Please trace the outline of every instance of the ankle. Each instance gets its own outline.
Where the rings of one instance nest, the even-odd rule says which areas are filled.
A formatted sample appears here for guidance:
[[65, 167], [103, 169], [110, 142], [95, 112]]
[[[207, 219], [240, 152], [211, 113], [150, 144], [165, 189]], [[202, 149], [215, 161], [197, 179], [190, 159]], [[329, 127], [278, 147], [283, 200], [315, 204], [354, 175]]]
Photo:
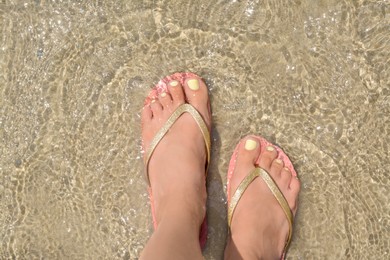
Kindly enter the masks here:
[[141, 259], [172, 259], [172, 254], [174, 253], [174, 259], [186, 259], [189, 252], [195, 257], [191, 259], [201, 259], [201, 250], [199, 242], [199, 226], [194, 218], [188, 214], [183, 214], [184, 210], [177, 207], [171, 207], [163, 216], [156, 229], [144, 250]]
[[[242, 224], [240, 225], [236, 225], [231, 232], [225, 253], [232, 259], [280, 259], [282, 252], [284, 248], [284, 244], [280, 244], [280, 239], [277, 238], [278, 234], [272, 225], [262, 228], [255, 224], [257, 226], [250, 226], [246, 224]], [[269, 233], [270, 234], [275, 234], [275, 236], [270, 237]]]
[[[233, 260], [242, 259], [267, 259], [265, 260], [273, 259], [277, 260], [281, 258], [282, 253], [278, 253], [272, 249], [273, 245], [266, 246], [263, 244], [259, 244], [256, 246], [253, 244], [247, 243], [243, 243], [239, 240], [235, 241], [231, 236], [228, 240], [225, 250], [225, 260], [235, 259]], [[259, 239], [257, 237], [257, 242]]]
[[[203, 192], [190, 189], [185, 190], [180, 187], [180, 190], [166, 196], [160, 200], [162, 202], [157, 206], [159, 207], [156, 212], [157, 222], [159, 223], [166, 220], [176, 222], [185, 222], [189, 225], [193, 226], [198, 230], [206, 214], [206, 198], [207, 194], [205, 190]], [[200, 196], [201, 193], [204, 196]]]

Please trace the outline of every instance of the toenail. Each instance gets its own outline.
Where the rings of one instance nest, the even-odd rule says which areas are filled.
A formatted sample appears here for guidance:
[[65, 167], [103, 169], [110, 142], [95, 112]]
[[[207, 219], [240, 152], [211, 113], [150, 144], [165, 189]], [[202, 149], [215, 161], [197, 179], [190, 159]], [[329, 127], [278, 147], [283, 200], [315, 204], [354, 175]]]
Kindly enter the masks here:
[[153, 103], [157, 101], [154, 99], [150, 102]]
[[162, 94], [161, 92], [161, 95], [159, 96], [164, 97], [167, 95], [164, 91]]
[[290, 172], [289, 168], [285, 167], [284, 166], [284, 170]]
[[267, 145], [266, 150], [271, 152], [275, 150], [276, 149], [272, 146], [268, 146]]
[[173, 87], [177, 86], [179, 83], [178, 81], [174, 80], [170, 82], [169, 81], [169, 85]]
[[194, 91], [199, 89], [199, 83], [197, 79], [191, 79], [187, 81], [187, 83], [188, 87], [192, 90], [194, 90]]
[[275, 162], [278, 164], [282, 164], [282, 160], [280, 159], [275, 159]]
[[249, 139], [247, 141], [246, 139], [245, 145], [245, 149], [249, 151], [254, 150], [257, 146], [257, 142], [253, 140]]

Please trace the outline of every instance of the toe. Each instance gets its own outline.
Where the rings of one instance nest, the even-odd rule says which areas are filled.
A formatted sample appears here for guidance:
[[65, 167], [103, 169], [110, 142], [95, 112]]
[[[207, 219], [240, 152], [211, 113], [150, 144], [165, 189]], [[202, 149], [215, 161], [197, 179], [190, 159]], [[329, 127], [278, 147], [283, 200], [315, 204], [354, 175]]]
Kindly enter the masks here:
[[187, 102], [191, 104], [193, 106], [201, 113], [204, 118], [206, 122], [210, 122], [209, 117], [210, 112], [209, 107], [208, 89], [206, 85], [202, 79], [198, 77], [190, 77], [185, 80], [184, 85], [184, 89], [186, 97]]
[[280, 175], [281, 181], [281, 185], [283, 188], [287, 188], [289, 187], [292, 176], [291, 171], [286, 167], [284, 167], [281, 171], [281, 177]]
[[271, 167], [269, 172], [271, 175], [272, 176], [279, 176], [282, 174], [280, 174], [283, 168], [284, 164], [282, 160], [280, 159], [276, 159], [272, 161]]
[[152, 114], [153, 116], [151, 108], [149, 105], [147, 105], [143, 107], [141, 114], [141, 120], [142, 124], [150, 122], [151, 118], [152, 120]]
[[153, 112], [153, 117], [159, 117], [161, 114], [163, 110], [163, 108], [161, 104], [158, 100], [154, 99], [151, 102], [150, 106], [151, 108], [152, 114]]
[[172, 106], [172, 99], [169, 93], [165, 92], [162, 92], [159, 96], [159, 101], [161, 104], [163, 108], [163, 110], [167, 110], [168, 109], [169, 111], [171, 104]]
[[238, 146], [237, 155], [236, 157], [232, 156], [232, 160], [234, 160], [234, 166], [228, 174], [228, 181], [227, 190], [229, 199], [233, 193], [236, 189], [241, 181], [255, 168], [256, 161], [260, 154], [260, 145], [259, 141], [255, 138], [251, 136], [247, 136], [241, 140]]
[[300, 190], [300, 182], [298, 178], [296, 177], [292, 177], [290, 181], [290, 182], [289, 186], [291, 191], [295, 197], [297, 197]]
[[168, 89], [171, 95], [172, 101], [177, 106], [182, 104], [185, 103], [185, 97], [182, 86], [181, 86], [180, 82], [176, 80], [173, 80], [168, 83]]
[[289, 196], [287, 196], [287, 199], [290, 207], [294, 215], [295, 215], [297, 209], [298, 201], [298, 197], [300, 189], [300, 184], [299, 180], [294, 177], [292, 178], [291, 178], [289, 194]]
[[258, 163], [260, 167], [268, 171], [269, 171], [272, 163], [277, 156], [277, 153], [276, 148], [271, 145], [267, 145], [269, 146], [265, 147], [264, 152], [261, 153], [261, 155], [259, 159], [259, 163]]
[[242, 142], [240, 143], [239, 150], [237, 158], [237, 164], [246, 164], [252, 167], [254, 167], [260, 152], [260, 146], [257, 139], [249, 136], [244, 138]]

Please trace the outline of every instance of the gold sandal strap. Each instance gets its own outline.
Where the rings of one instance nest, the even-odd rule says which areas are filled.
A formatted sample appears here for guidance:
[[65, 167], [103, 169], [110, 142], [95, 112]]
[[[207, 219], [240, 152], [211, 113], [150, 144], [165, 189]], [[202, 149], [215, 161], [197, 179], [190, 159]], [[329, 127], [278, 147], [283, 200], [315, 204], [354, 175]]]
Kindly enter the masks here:
[[269, 174], [268, 172], [261, 168], [257, 168], [260, 169], [259, 173], [262, 178], [265, 182], [279, 203], [284, 212], [289, 223], [289, 232], [284, 251], [285, 252], [291, 241], [292, 234], [293, 220], [293, 215], [291, 210], [286, 199], [275, 182]]
[[210, 147], [211, 145], [210, 134], [206, 124], [203, 119], [199, 112], [191, 105], [186, 103], [179, 106], [172, 114], [167, 121], [157, 133], [151, 142], [144, 161], [145, 165], [145, 175], [148, 184], [150, 187], [150, 183], [148, 169], [148, 165], [151, 157], [154, 151], [158, 144], [169, 130], [175, 122], [183, 113], [187, 112], [192, 116], [199, 127], [203, 136], [205, 143], [207, 155], [206, 175], [208, 170], [210, 159]]
[[241, 182], [235, 192], [229, 204], [228, 211], [228, 225], [230, 230], [233, 214], [235, 209], [237, 205], [243, 194], [251, 182], [256, 178], [260, 176], [265, 182], [279, 203], [285, 214], [289, 223], [289, 232], [284, 251], [285, 252], [291, 240], [292, 234], [293, 219], [293, 215], [287, 201], [282, 193], [268, 172], [261, 168], [257, 167], [249, 173]]
[[259, 175], [257, 169], [259, 168], [256, 168], [250, 172], [241, 182], [237, 188], [235, 192], [230, 201], [228, 208], [228, 224], [229, 228], [231, 227], [231, 223], [233, 215], [234, 212], [237, 205], [243, 194], [249, 185], [255, 178], [259, 177]]

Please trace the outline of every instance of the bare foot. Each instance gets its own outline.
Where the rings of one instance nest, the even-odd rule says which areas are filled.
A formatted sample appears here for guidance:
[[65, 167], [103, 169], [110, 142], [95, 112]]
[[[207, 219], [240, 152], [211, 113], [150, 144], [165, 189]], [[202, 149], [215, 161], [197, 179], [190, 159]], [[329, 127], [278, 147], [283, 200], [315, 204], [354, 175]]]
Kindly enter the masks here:
[[[152, 191], [155, 216], [155, 227], [159, 226], [161, 222], [190, 221], [189, 225], [199, 233], [199, 228], [205, 216], [206, 195], [205, 176], [205, 168], [207, 155], [205, 146], [205, 142], [199, 127], [192, 116], [185, 112], [177, 120], [158, 144], [151, 157], [147, 168], [150, 184], [149, 190]], [[147, 152], [154, 137], [167, 121], [176, 108], [185, 103], [191, 104], [201, 115], [210, 132], [211, 118], [207, 87], [201, 79], [191, 74], [186, 74], [187, 78], [181, 79], [185, 74], [175, 74], [172, 80], [168, 84], [167, 91], [157, 93], [155, 98], [150, 99], [150, 105], [144, 106], [142, 114], [142, 134], [143, 146]]]
[[[283, 253], [289, 233], [289, 223], [280, 205], [262, 178], [258, 176], [246, 189], [237, 205], [232, 218], [230, 233], [225, 251], [225, 259], [280, 259]], [[234, 171], [230, 181], [229, 201], [243, 179], [257, 166], [262, 168], [267, 171], [277, 185], [287, 201], [294, 216], [296, 212], [298, 195], [300, 188], [300, 184], [297, 178], [293, 177], [291, 172], [278, 157], [278, 151], [272, 146], [267, 146], [260, 154], [260, 140], [253, 136], [248, 136], [240, 142]]]

